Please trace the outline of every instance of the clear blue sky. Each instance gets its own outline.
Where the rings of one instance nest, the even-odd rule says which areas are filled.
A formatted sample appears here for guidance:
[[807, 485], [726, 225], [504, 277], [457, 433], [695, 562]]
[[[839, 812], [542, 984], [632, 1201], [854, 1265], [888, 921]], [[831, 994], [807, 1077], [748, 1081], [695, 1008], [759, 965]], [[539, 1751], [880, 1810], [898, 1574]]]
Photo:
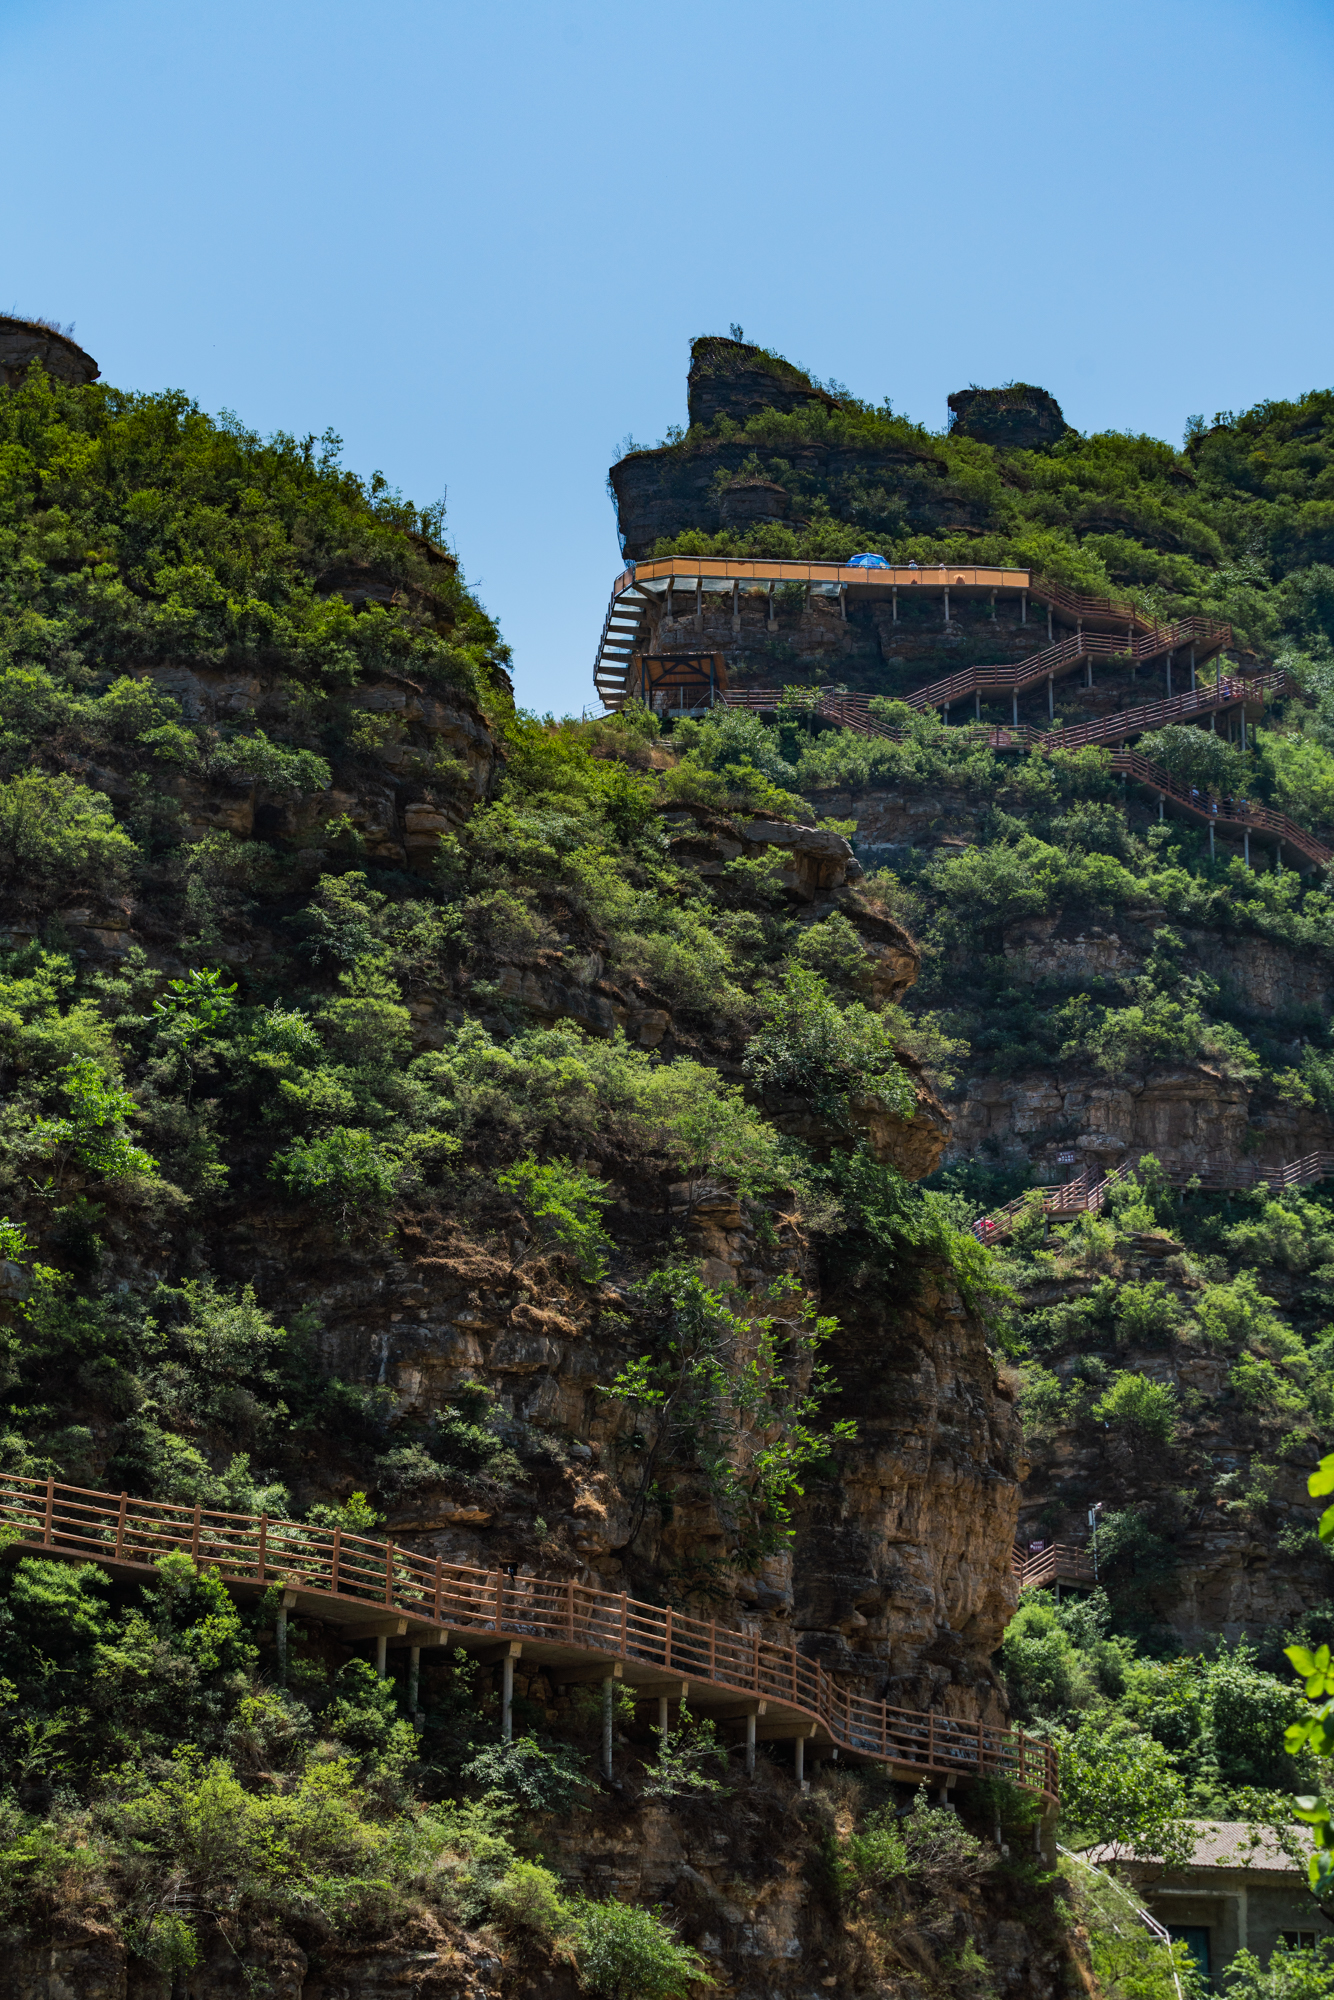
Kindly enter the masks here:
[[1304, 0], [1073, 0], [817, 6], [806, 0], [546, 5], [278, 0], [182, 5], [180, 0], [0, 0], [4, 176], [0, 308], [71, 321], [110, 382], [143, 390], [174, 385], [262, 430], [339, 431], [351, 467], [378, 469], [420, 503], [448, 489], [451, 533], [469, 578], [513, 645], [520, 700], [564, 713], [592, 703], [591, 660], [619, 554], [604, 476], [624, 435], [651, 443], [683, 416], [689, 338], [733, 323], [817, 372], [941, 429], [951, 389], [1021, 377], [1049, 387], [1077, 427], [1146, 430], [1179, 442], [1187, 416], [1334, 383], [1334, 9]]

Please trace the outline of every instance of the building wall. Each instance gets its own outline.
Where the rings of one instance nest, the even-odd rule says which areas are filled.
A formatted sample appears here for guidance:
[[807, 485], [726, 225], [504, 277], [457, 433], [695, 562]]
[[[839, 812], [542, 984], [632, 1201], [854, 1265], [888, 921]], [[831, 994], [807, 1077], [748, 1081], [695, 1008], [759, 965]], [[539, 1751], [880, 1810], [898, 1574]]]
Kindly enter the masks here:
[[1143, 1894], [1146, 1907], [1164, 1925], [1205, 1927], [1210, 1932], [1211, 1974], [1215, 1986], [1236, 1952], [1246, 1947], [1266, 1965], [1283, 1931], [1313, 1931], [1319, 1936], [1329, 1935], [1334, 1927], [1322, 1917], [1299, 1874], [1281, 1876], [1244, 1869], [1201, 1869], [1184, 1871], [1151, 1884], [1141, 1881], [1136, 1885]]

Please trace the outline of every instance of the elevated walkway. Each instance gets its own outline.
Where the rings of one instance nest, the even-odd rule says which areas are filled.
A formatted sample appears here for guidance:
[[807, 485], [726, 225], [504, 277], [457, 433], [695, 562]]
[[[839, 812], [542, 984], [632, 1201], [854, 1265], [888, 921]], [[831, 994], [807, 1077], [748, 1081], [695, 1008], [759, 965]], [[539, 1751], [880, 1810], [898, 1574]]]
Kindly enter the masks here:
[[[1000, 1242], [1011, 1234], [1022, 1215], [1035, 1209], [1049, 1219], [1066, 1220], [1087, 1212], [1101, 1212], [1110, 1191], [1136, 1171], [1136, 1165], [1125, 1164], [1104, 1176], [1087, 1171], [1062, 1184], [1034, 1187], [971, 1225], [974, 1235], [985, 1244]], [[1334, 1151], [1318, 1150], [1277, 1167], [1263, 1167], [1251, 1162], [1208, 1161], [1168, 1175], [1174, 1185], [1217, 1192], [1238, 1191], [1263, 1185], [1277, 1190], [1316, 1183], [1334, 1174]]]
[[[1279, 669], [1256, 676], [1227, 676], [1167, 700], [1125, 710], [1084, 724], [1041, 731], [1024, 724], [973, 725], [982, 741], [996, 751], [1041, 751], [1124, 744], [1127, 738], [1177, 722], [1186, 723], [1234, 708], [1260, 712], [1264, 701], [1299, 693], [1298, 682]], [[1161, 818], [1168, 809], [1209, 831], [1211, 852], [1217, 831], [1240, 839], [1247, 862], [1252, 838], [1274, 847], [1281, 865], [1285, 849], [1313, 867], [1334, 860], [1334, 852], [1286, 815], [1246, 799], [1217, 797], [1179, 782], [1162, 767], [1123, 746], [1111, 749], [1111, 768], [1158, 801]], [[813, 715], [864, 736], [901, 742], [904, 731], [876, 721], [869, 713], [870, 695], [822, 690], [810, 706]], [[982, 674], [1021, 674], [1036, 661], [1011, 669], [971, 669], [903, 699], [921, 711], [940, 705], [940, 690], [970, 680], [966, 691], [977, 693], [972, 681]], [[769, 712], [783, 705], [783, 689], [731, 690], [722, 697], [726, 704]], [[1050, 651], [1062, 654], [1077, 644], [1073, 639]], [[1047, 676], [1036, 673], [1027, 685]]]
[[1012, 1572], [1021, 1589], [1055, 1587], [1059, 1593], [1061, 1583], [1091, 1590], [1097, 1580], [1091, 1555], [1076, 1546], [1056, 1543], [1038, 1551], [1028, 1552], [1016, 1545], [1012, 1559]]
[[[1053, 621], [1074, 625], [1081, 646], [1066, 663], [1043, 667], [1035, 678], [1069, 670], [1091, 657], [1128, 657], [1144, 662], [1194, 645], [1197, 665], [1231, 640], [1230, 628], [1200, 618], [1163, 626], [1133, 602], [1078, 593], [1026, 570], [974, 565], [889, 566], [873, 569], [846, 565], [773, 560], [674, 556], [631, 565], [615, 581], [595, 660], [594, 679], [599, 696], [610, 709], [633, 697], [634, 655], [649, 653], [650, 611], [659, 605], [673, 610], [681, 593], [701, 630], [705, 596], [730, 598], [734, 634], [740, 635], [740, 598], [757, 593], [766, 598], [771, 627], [777, 590], [799, 584], [809, 596], [836, 599], [845, 616], [849, 604], [880, 601], [891, 605], [895, 614], [908, 598], [939, 596], [947, 626], [953, 600], [1018, 601], [1023, 624], [1037, 606], [1045, 610], [1050, 652], [1067, 643], [1055, 641]], [[979, 681], [941, 699], [951, 702], [992, 683]], [[1017, 672], [1012, 668], [974, 670], [982, 674]]]
[[572, 1582], [450, 1564], [383, 1541], [292, 1522], [141, 1499], [9, 1474], [0, 1476], [0, 1524], [18, 1531], [9, 1557], [44, 1556], [98, 1563], [123, 1582], [151, 1581], [156, 1563], [173, 1551], [185, 1552], [198, 1569], [215, 1570], [230, 1591], [244, 1596], [282, 1585], [284, 1607], [345, 1627], [345, 1638], [413, 1646], [450, 1645], [488, 1658], [534, 1661], [556, 1681], [619, 1680], [643, 1699], [689, 1698], [692, 1712], [746, 1722], [748, 1747], [758, 1737], [789, 1738], [803, 1748], [877, 1762], [906, 1783], [1002, 1774], [1054, 1805], [1059, 1785], [1056, 1752], [1021, 1732], [893, 1706], [849, 1692], [796, 1647]]

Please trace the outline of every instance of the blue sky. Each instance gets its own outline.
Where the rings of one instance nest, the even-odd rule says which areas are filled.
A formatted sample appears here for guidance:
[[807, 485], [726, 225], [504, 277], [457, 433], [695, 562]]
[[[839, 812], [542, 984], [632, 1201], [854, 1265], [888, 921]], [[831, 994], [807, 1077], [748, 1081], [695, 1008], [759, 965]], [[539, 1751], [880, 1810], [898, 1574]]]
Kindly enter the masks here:
[[651, 443], [683, 416], [689, 339], [732, 324], [825, 376], [940, 429], [951, 389], [1019, 377], [1048, 386], [1077, 427], [1145, 430], [1179, 441], [1187, 417], [1334, 383], [1333, 7], [1296, 0], [1124, 0], [815, 7], [809, 0], [622, 6], [276, 0], [204, 6], [149, 0], [0, 0], [1, 156], [6, 191], [0, 228], [0, 308], [71, 321], [108, 380], [130, 388], [178, 387], [262, 430], [339, 431], [351, 467], [377, 469], [421, 503], [448, 489], [450, 532], [468, 576], [514, 646], [517, 692], [526, 706], [572, 713], [593, 702], [590, 664], [619, 556], [604, 475], [624, 436]]

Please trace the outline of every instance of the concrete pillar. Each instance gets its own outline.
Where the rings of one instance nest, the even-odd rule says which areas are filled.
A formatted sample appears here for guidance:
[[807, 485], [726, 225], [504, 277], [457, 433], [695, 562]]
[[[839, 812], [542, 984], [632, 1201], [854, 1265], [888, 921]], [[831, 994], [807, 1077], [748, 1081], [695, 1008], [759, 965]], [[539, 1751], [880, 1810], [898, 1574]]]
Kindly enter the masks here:
[[980, 690], [975, 690], [975, 720], [980, 722]]
[[1172, 698], [1173, 692], [1172, 663], [1173, 657], [1170, 649], [1166, 656], [1166, 693], [1168, 698]]
[[602, 1750], [603, 1775], [610, 1781], [613, 1769], [613, 1729], [615, 1680], [609, 1675], [603, 1683]]
[[1195, 648], [1192, 644], [1190, 651], [1189, 667], [1190, 671], [1190, 687], [1191, 691], [1195, 691], [1196, 685], [1196, 659]]
[[1243, 1886], [1237, 1890], [1237, 1915], [1238, 1951], [1248, 1949], [1248, 1890]]
[[387, 1639], [385, 1635], [379, 1635], [376, 1639], [376, 1670], [378, 1677], [384, 1680], [387, 1676]]
[[1216, 725], [1217, 715], [1216, 711], [1211, 711], [1210, 718], [1210, 733], [1215, 735], [1217, 734]]
[[410, 1715], [415, 1718], [418, 1712], [419, 1706], [420, 1657], [421, 1651], [420, 1645], [414, 1644], [409, 1651], [408, 1707]]
[[1243, 839], [1244, 849], [1244, 859], [1245, 865], [1249, 868], [1250, 864], [1249, 843], [1249, 828], [1244, 829]]
[[1018, 721], [1017, 690], [1012, 692], [1012, 719], [1013, 725], [1017, 727]]
[[1053, 628], [1052, 611], [1050, 602], [1047, 607], [1047, 635], [1049, 644], [1053, 642]]
[[776, 612], [775, 585], [770, 581], [767, 594], [767, 624], [772, 629], [776, 624]]
[[275, 1618], [275, 1638], [277, 1657], [277, 1673], [279, 1685], [285, 1686], [287, 1675], [287, 1608], [279, 1604]]
[[944, 622], [947, 627], [950, 621], [949, 588], [947, 584], [944, 588]]
[[1158, 815], [1159, 823], [1162, 823], [1164, 819], [1164, 797], [1160, 792], [1158, 800]]
[[1283, 868], [1282, 857], [1283, 843], [1280, 839], [1277, 846], [1275, 865], [1276, 872], [1282, 872]]
[[695, 618], [695, 626], [697, 631], [702, 629], [702, 615], [703, 601], [702, 578], [697, 578], [696, 589]]
[[846, 622], [847, 616], [847, 585], [842, 585], [839, 590], [840, 611], [842, 619]]
[[512, 1655], [507, 1652], [502, 1662], [502, 1690], [501, 1699], [502, 1741], [507, 1743], [512, 1741], [512, 1716], [514, 1669], [514, 1661]]
[[1215, 827], [1212, 819], [1209, 826], [1209, 851], [1211, 863], [1215, 860]]
[[739, 634], [741, 629], [739, 581], [734, 581], [732, 588], [732, 629], [734, 635]]
[[996, 608], [996, 602], [995, 591], [990, 592], [990, 614], [991, 622], [998, 622]]
[[892, 617], [892, 622], [899, 622], [898, 591], [897, 584], [891, 589]]
[[795, 1758], [795, 1776], [798, 1786], [804, 1785], [804, 1736], [798, 1736], [795, 1740], [794, 1754]]
[[1049, 721], [1054, 719], [1054, 701], [1053, 676], [1049, 674], [1047, 678], [1048, 706]]
[[658, 1730], [660, 1738], [665, 1738], [669, 1729], [669, 1703], [667, 1695], [659, 1695], [658, 1700]]
[[752, 1710], [746, 1715], [745, 1758], [745, 1770], [747, 1775], [753, 1775], [755, 1767], [756, 1747], [756, 1713]]
[[1021, 626], [1026, 626], [1028, 621], [1028, 595], [1027, 591], [1023, 591], [1020, 598], [1021, 612], [1021, 617], [1020, 622]]

